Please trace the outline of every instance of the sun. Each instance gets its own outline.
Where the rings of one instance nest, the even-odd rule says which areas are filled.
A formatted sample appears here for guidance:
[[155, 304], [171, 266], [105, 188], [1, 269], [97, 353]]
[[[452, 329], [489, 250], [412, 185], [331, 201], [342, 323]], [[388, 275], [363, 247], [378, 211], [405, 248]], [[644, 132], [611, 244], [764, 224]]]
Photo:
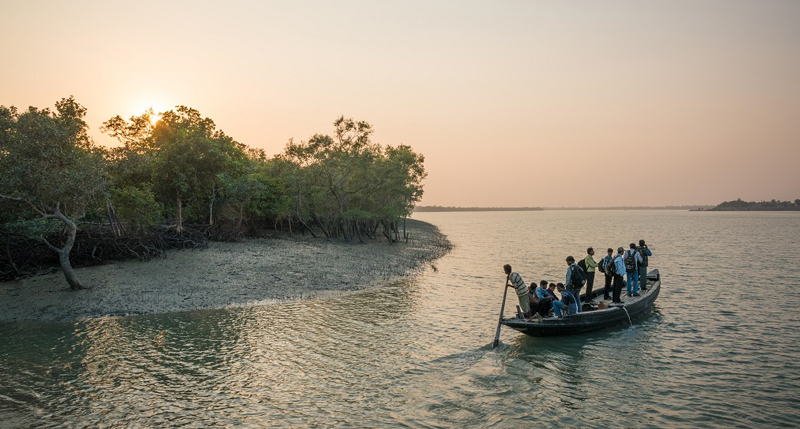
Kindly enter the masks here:
[[157, 122], [161, 119], [161, 112], [157, 112], [153, 111], [154, 112], [150, 114], [150, 121], [152, 126], [156, 126]]
[[135, 115], [149, 115], [150, 122], [152, 126], [155, 126], [160, 119], [161, 121], [162, 113], [163, 113], [169, 110], [164, 103], [156, 102], [151, 100], [144, 102], [139, 102], [138, 107], [133, 110], [139, 113]]

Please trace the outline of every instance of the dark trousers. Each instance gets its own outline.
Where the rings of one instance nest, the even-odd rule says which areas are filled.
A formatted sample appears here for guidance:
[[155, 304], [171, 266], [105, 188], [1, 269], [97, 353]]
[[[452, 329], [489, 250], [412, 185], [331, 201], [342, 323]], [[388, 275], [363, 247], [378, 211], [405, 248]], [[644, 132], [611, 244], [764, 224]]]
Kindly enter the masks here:
[[621, 302], [621, 292], [624, 282], [623, 275], [614, 275], [613, 291], [612, 300], [614, 302]]
[[605, 275], [604, 295], [604, 299], [606, 299], [606, 300], [611, 298], [612, 290], [612, 284], [613, 276], [607, 275]]
[[647, 283], [647, 267], [645, 266], [639, 266], [638, 270], [639, 278], [639, 282], [640, 288], [643, 292], [644, 291], [648, 288], [646, 287]]
[[585, 301], [588, 302], [592, 300], [592, 296], [593, 286], [595, 276], [595, 272], [587, 272], [586, 275], [586, 286]]

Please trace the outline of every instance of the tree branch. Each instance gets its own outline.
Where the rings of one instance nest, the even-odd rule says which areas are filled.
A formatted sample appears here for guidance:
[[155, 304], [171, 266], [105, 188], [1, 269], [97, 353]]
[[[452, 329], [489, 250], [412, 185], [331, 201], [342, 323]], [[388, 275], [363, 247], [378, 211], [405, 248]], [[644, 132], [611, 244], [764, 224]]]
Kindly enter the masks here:
[[[44, 217], [50, 217], [50, 216], [34, 204], [30, 199], [22, 197], [14, 197], [4, 194], [0, 194], [0, 198], [21, 202], [28, 204], [36, 213]], [[49, 207], [44, 206], [48, 209]]]

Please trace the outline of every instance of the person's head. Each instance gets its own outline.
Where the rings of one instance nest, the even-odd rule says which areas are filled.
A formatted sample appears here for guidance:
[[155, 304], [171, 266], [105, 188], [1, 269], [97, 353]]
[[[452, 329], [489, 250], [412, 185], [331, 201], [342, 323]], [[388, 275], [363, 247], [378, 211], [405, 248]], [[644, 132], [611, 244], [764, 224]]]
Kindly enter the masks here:
[[509, 264], [505, 264], [503, 267], [506, 274], [510, 274], [512, 272], [512, 268]]
[[550, 283], [548, 287], [548, 289], [553, 290], [556, 288], [556, 284], [554, 283]]
[[620, 246], [620, 248], [619, 246], [617, 250], [619, 255], [620, 254], [621, 254], [625, 252], [625, 251], [624, 247]]
[[590, 246], [587, 250], [587, 254], [590, 255], [594, 255], [594, 249], [591, 247]]
[[568, 256], [566, 259], [566, 261], [568, 265], [572, 265], [575, 261], [574, 257], [572, 256]]
[[540, 280], [540, 287], [543, 288], [543, 289], [547, 287], [548, 283], [546, 280], [542, 280], [541, 282]]
[[613, 255], [613, 250], [612, 248], [608, 248], [607, 251], [608, 255]]
[[635, 243], [630, 243], [629, 245], [630, 249], [636, 249], [636, 247]]
[[565, 288], [563, 284], [564, 283], [558, 283], [556, 286], [557, 290], [559, 291], [563, 291]]
[[639, 241], [639, 245], [641, 246], [645, 246], [646, 244], [645, 245], [645, 241], [644, 239], [640, 239]]

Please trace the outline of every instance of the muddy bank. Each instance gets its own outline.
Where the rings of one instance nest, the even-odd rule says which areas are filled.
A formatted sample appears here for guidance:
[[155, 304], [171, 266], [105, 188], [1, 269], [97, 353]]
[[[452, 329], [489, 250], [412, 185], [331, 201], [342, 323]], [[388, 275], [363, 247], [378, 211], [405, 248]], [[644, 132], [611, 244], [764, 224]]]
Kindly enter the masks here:
[[0, 320], [68, 321], [80, 318], [113, 315], [130, 315], [218, 308], [269, 301], [303, 299], [379, 286], [395, 278], [412, 274], [446, 253], [450, 247], [449, 241], [432, 225], [418, 221], [408, 220], [409, 241], [392, 245], [384, 241], [361, 245], [299, 237], [283, 239], [256, 239], [235, 243], [213, 242], [206, 250], [170, 251], [165, 259], [157, 259], [146, 262], [128, 261], [77, 270], [79, 277], [91, 290], [70, 291], [61, 272], [12, 282], [0, 283]]

